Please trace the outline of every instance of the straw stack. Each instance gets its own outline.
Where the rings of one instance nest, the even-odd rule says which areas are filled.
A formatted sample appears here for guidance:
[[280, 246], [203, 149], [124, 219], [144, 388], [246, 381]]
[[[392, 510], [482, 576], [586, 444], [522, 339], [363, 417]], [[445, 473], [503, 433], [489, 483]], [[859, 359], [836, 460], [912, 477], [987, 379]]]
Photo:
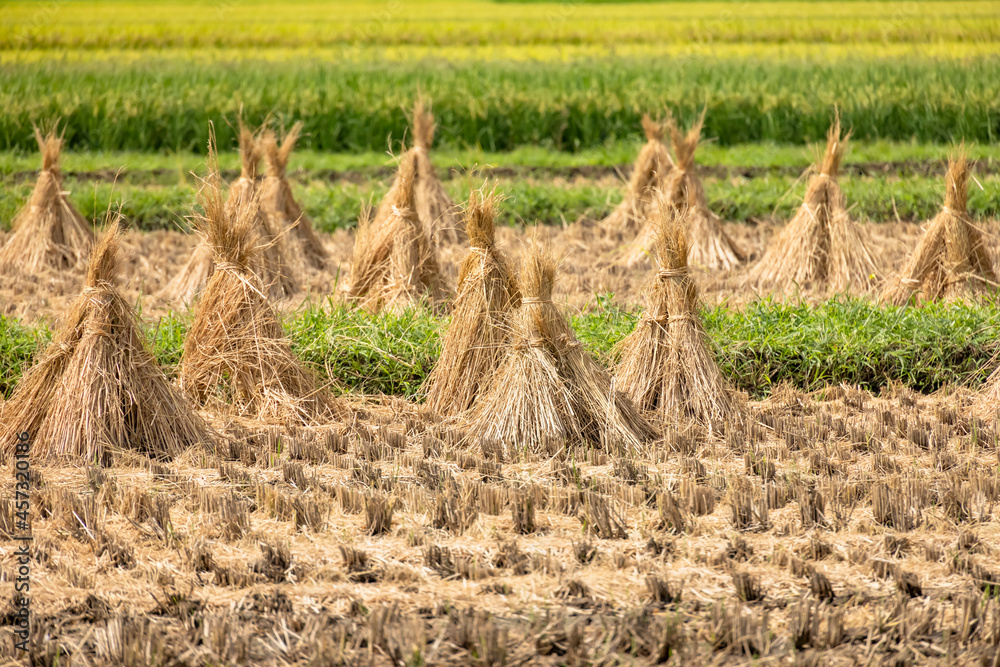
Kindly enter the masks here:
[[890, 280], [880, 297], [883, 302], [902, 306], [918, 295], [924, 300], [933, 300], [974, 296], [995, 291], [998, 286], [997, 276], [980, 231], [972, 223], [967, 212], [967, 186], [969, 167], [966, 155], [961, 151], [950, 159], [945, 180], [946, 188], [944, 205], [939, 213], [929, 224], [923, 236], [900, 273]]
[[483, 388], [484, 381], [492, 377], [501, 362], [510, 331], [513, 312], [520, 306], [521, 297], [510, 259], [504, 252], [496, 247], [495, 220], [501, 196], [496, 189], [487, 192], [485, 187], [471, 192], [465, 216], [466, 230], [470, 243], [470, 251], [461, 264], [457, 297], [454, 301], [451, 321], [443, 340], [441, 353], [426, 382], [427, 406], [441, 414], [453, 415], [466, 411]]
[[600, 224], [602, 229], [606, 232], [630, 238], [641, 231], [644, 227], [655, 193], [673, 166], [673, 162], [663, 141], [665, 129], [664, 124], [653, 121], [648, 114], [644, 114], [641, 123], [647, 141], [639, 153], [622, 202]]
[[396, 181], [385, 197], [374, 221], [362, 214], [355, 240], [350, 281], [345, 287], [345, 295], [347, 299], [373, 312], [388, 308], [397, 312], [427, 302], [433, 305], [441, 300], [440, 274], [435, 247], [417, 215], [414, 200], [416, 157], [412, 152], [407, 152], [402, 159]]
[[10, 460], [17, 433], [29, 432], [33, 458], [68, 457], [80, 463], [109, 463], [114, 452], [132, 448], [157, 458], [170, 458], [196, 444], [212, 445], [210, 434], [201, 418], [169, 383], [150, 350], [134, 309], [114, 285], [121, 263], [121, 235], [118, 216], [113, 218], [91, 254], [84, 290], [69, 308], [68, 314], [38, 362], [24, 374], [11, 399], [0, 406], [0, 420], [5, 438], [0, 452], [3, 460]]
[[[184, 345], [180, 374], [181, 386], [198, 404], [244, 420], [288, 425], [321, 423], [336, 417], [340, 410], [328, 392], [318, 387], [312, 375], [300, 365], [266, 295], [266, 288], [256, 270], [261, 251], [259, 202], [255, 193], [224, 203], [217, 166], [210, 160], [210, 172], [199, 195], [204, 214], [195, 219], [197, 229], [213, 252], [215, 268], [195, 309], [193, 322]], [[214, 155], [214, 147], [210, 145], [210, 155]]]
[[[745, 256], [724, 230], [718, 217], [708, 207], [703, 186], [696, 172], [694, 158], [699, 142], [704, 120], [704, 111], [695, 124], [685, 133], [681, 131], [673, 117], [668, 117], [667, 124], [671, 139], [674, 168], [665, 175], [661, 186], [667, 201], [676, 211], [683, 211], [687, 227], [688, 264], [711, 271], [726, 271], [734, 269], [745, 260]], [[626, 261], [631, 266], [646, 258], [659, 235], [659, 221], [647, 216], [646, 227], [638, 237]]]
[[658, 200], [651, 221], [657, 228], [654, 250], [658, 270], [646, 291], [647, 307], [635, 330], [618, 345], [619, 362], [615, 376], [616, 385], [642, 409], [652, 411], [666, 423], [677, 424], [692, 420], [705, 424], [711, 430], [723, 430], [729, 425], [739, 425], [745, 422], [744, 411], [718, 367], [698, 314], [697, 289], [690, 275], [687, 260], [689, 253], [685, 228], [691, 229], [686, 216], [692, 212], [678, 211], [665, 193]]
[[[299, 291], [299, 285], [291, 267], [286, 231], [277, 220], [272, 223], [259, 209], [254, 222], [255, 232], [259, 239], [259, 251], [256, 255], [253, 269], [259, 276], [271, 298], [277, 300], [285, 299]], [[213, 256], [216, 252], [203, 238], [193, 249], [188, 261], [179, 273], [174, 276], [160, 292], [159, 296], [170, 303], [191, 305], [203, 290], [214, 270]], [[239, 127], [239, 146], [241, 165], [241, 176], [231, 184], [226, 207], [234, 210], [249, 200], [260, 202], [259, 184], [257, 176], [262, 152], [258, 137], [240, 121]]]
[[76, 267], [82, 264], [94, 241], [94, 236], [88, 223], [69, 201], [64, 190], [59, 161], [63, 140], [54, 129], [45, 135], [36, 126], [35, 137], [42, 155], [42, 169], [29, 200], [12, 221], [13, 234], [0, 251], [0, 267], [34, 275], [45, 268], [60, 270]]
[[810, 180], [803, 203], [796, 214], [767, 250], [761, 260], [748, 273], [747, 282], [761, 290], [788, 291], [796, 289], [844, 291], [849, 289], [868, 290], [874, 285], [879, 275], [877, 255], [865, 231], [850, 218], [846, 206], [846, 200], [836, 180], [849, 135], [841, 137], [839, 117], [830, 129], [825, 152], [818, 172]]
[[[466, 236], [460, 223], [458, 208], [447, 194], [429, 157], [429, 151], [434, 139], [436, 124], [429, 107], [422, 98], [418, 98], [414, 106], [412, 126], [413, 146], [404, 154], [403, 159], [411, 158], [414, 163], [413, 190], [414, 210], [427, 235], [437, 244], [466, 242]], [[376, 223], [390, 216], [392, 203], [387, 196], [378, 209], [375, 217]], [[397, 181], [391, 188], [396, 189]]]
[[299, 121], [286, 133], [279, 146], [275, 133], [269, 130], [264, 132], [260, 144], [266, 161], [266, 175], [261, 186], [261, 208], [267, 218], [268, 228], [280, 233], [287, 238], [287, 245], [292, 259], [299, 259], [315, 269], [324, 269], [328, 253], [308, 218], [295, 199], [287, 175], [287, 167], [290, 155], [301, 132], [302, 125]]
[[511, 450], [524, 447], [538, 451], [546, 448], [551, 439], [572, 442], [589, 442], [615, 452], [629, 451], [652, 439], [654, 431], [627, 397], [613, 387], [610, 376], [583, 348], [552, 301], [556, 264], [551, 255], [536, 244], [530, 249], [521, 269], [520, 286], [522, 305], [514, 315], [511, 342], [503, 361], [472, 408], [469, 421], [472, 436], [497, 441]]

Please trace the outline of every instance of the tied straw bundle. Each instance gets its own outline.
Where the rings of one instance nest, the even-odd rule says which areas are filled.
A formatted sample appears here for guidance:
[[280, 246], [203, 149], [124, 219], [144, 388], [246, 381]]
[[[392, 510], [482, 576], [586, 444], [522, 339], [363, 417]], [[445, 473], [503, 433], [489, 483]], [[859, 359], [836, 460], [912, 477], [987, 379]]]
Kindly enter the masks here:
[[[239, 148], [241, 164], [241, 175], [230, 187], [229, 195], [225, 205], [230, 212], [242, 207], [246, 201], [253, 201], [258, 205], [253, 222], [255, 233], [259, 239], [259, 251], [255, 255], [253, 270], [258, 274], [269, 296], [276, 300], [284, 299], [299, 291], [299, 285], [292, 272], [289, 260], [285, 229], [279, 227], [271, 228], [271, 222], [259, 207], [260, 199], [258, 172], [261, 150], [259, 139], [241, 120], [239, 124]], [[183, 269], [171, 279], [158, 295], [167, 302], [191, 306], [202, 292], [214, 271], [214, 256], [216, 252], [203, 237], [195, 247]]]
[[460, 266], [458, 293], [454, 301], [451, 321], [442, 343], [442, 351], [428, 378], [426, 386], [427, 405], [440, 414], [451, 415], [463, 412], [472, 406], [474, 399], [484, 388], [484, 382], [493, 376], [501, 361], [510, 333], [513, 312], [520, 306], [521, 296], [510, 260], [506, 254], [496, 247], [495, 220], [501, 196], [496, 189], [488, 191], [484, 188], [471, 191], [466, 213], [466, 230], [470, 243], [470, 251]]
[[639, 153], [622, 202], [599, 224], [605, 232], [630, 237], [643, 230], [655, 194], [665, 177], [673, 167], [673, 161], [663, 141], [665, 130], [664, 124], [653, 120], [648, 114], [644, 114], [641, 123], [647, 141]]
[[[734, 269], [745, 260], [745, 256], [724, 230], [718, 217], [708, 207], [703, 186], [696, 172], [694, 158], [700, 140], [705, 114], [704, 110], [698, 119], [686, 133], [682, 132], [673, 116], [669, 115], [666, 124], [671, 138], [674, 168], [665, 174], [661, 187], [666, 202], [677, 211], [683, 211], [687, 226], [688, 264], [710, 271], [726, 271]], [[659, 235], [659, 222], [654, 215], [647, 215], [645, 228], [640, 234], [625, 261], [632, 267], [646, 258]]]
[[618, 387], [642, 409], [655, 412], [663, 421], [674, 425], [690, 419], [706, 425], [711, 430], [722, 430], [731, 425], [743, 425], [746, 414], [719, 369], [697, 312], [698, 294], [687, 264], [689, 249], [687, 244], [685, 211], [678, 211], [664, 193], [658, 201], [652, 221], [658, 226], [654, 249], [658, 270], [646, 291], [647, 308], [632, 333], [618, 344], [619, 362], [615, 376]]
[[833, 291], [844, 291], [851, 288], [867, 290], [873, 286], [878, 274], [876, 255], [864, 230], [851, 219], [846, 208], [846, 200], [836, 180], [850, 133], [842, 137], [839, 116], [829, 130], [826, 148], [819, 171], [810, 180], [803, 203], [795, 215], [747, 276], [746, 282], [761, 289], [771, 289], [779, 292], [799, 288], [810, 290], [826, 288]]
[[342, 412], [330, 394], [317, 385], [311, 374], [300, 365], [266, 295], [266, 288], [255, 270], [261, 250], [258, 198], [255, 192], [235, 201], [223, 202], [213, 136], [209, 145], [209, 173], [199, 194], [204, 214], [195, 219], [196, 228], [214, 254], [215, 269], [195, 309], [193, 322], [185, 341], [180, 368], [181, 387], [200, 405], [213, 408], [245, 420], [290, 425], [312, 425], [330, 420]]
[[12, 221], [13, 234], [0, 251], [0, 266], [29, 274], [35, 274], [45, 269], [59, 270], [77, 267], [83, 263], [94, 241], [94, 235], [89, 225], [68, 199], [68, 193], [63, 190], [63, 180], [59, 162], [64, 138], [53, 129], [43, 136], [42, 131], [36, 127], [34, 132], [42, 157], [42, 169], [28, 201]]
[[287, 174], [288, 161], [301, 132], [302, 123], [298, 122], [284, 136], [280, 145], [274, 132], [270, 130], [264, 132], [260, 142], [266, 165], [266, 175], [261, 186], [261, 208], [267, 219], [269, 228], [287, 236], [289, 248], [293, 257], [300, 258], [312, 268], [321, 269], [325, 267], [328, 254], [311, 222], [295, 199]]
[[193, 445], [213, 443], [206, 425], [168, 381], [150, 350], [134, 309], [113, 285], [121, 264], [120, 216], [113, 216], [91, 254], [84, 291], [78, 296], [38, 362], [24, 374], [11, 399], [0, 406], [0, 422], [6, 435], [1, 458], [9, 461], [17, 433], [26, 432], [40, 445], [31, 452], [40, 458], [70, 458], [79, 462], [111, 463], [113, 452], [132, 449], [160, 459], [172, 458]]
[[944, 205], [939, 213], [930, 223], [903, 269], [888, 283], [881, 296], [882, 302], [902, 306], [919, 294], [926, 300], [975, 296], [994, 291], [998, 286], [997, 277], [980, 230], [973, 225], [967, 213], [967, 186], [970, 170], [965, 152], [961, 150], [950, 159], [945, 179], [946, 188]]
[[[436, 123], [428, 105], [423, 98], [418, 98], [414, 105], [412, 125], [414, 145], [404, 154], [403, 159], [411, 158], [414, 164], [413, 181], [413, 210], [429, 238], [436, 243], [463, 243], [468, 239], [459, 222], [458, 209], [445, 190], [430, 159], [429, 153], [436, 129]], [[387, 196], [378, 209], [375, 216], [376, 223], [390, 217], [392, 202]], [[402, 174], [401, 170], [390, 190], [395, 189]]]
[[408, 151], [403, 155], [396, 181], [380, 205], [380, 211], [388, 211], [386, 216], [377, 215], [373, 222], [364, 214], [359, 222], [353, 253], [350, 281], [345, 288], [346, 298], [373, 312], [377, 312], [383, 309], [404, 310], [427, 300], [434, 304], [441, 301], [440, 274], [435, 247], [416, 214], [414, 200], [415, 157]]
[[628, 398], [614, 387], [611, 378], [583, 348], [551, 299], [557, 265], [548, 251], [534, 243], [523, 263], [520, 278], [522, 305], [514, 314], [511, 341], [504, 360], [473, 407], [469, 417], [471, 435], [500, 442], [508, 448], [526, 447], [537, 451], [546, 448], [550, 439], [574, 442], [588, 442], [618, 453], [636, 449], [653, 438], [654, 431]]

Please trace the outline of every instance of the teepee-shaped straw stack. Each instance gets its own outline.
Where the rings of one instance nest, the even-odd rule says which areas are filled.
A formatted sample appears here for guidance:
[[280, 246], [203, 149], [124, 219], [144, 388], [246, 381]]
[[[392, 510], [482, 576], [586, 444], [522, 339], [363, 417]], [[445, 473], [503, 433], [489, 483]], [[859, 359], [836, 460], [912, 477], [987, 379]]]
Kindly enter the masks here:
[[650, 219], [657, 229], [653, 252], [659, 269], [646, 292], [647, 307], [635, 330], [619, 344], [620, 359], [615, 378], [618, 388], [629, 396], [640, 408], [656, 412], [664, 421], [675, 424], [688, 420], [700, 422], [715, 430], [724, 430], [728, 424], [743, 424], [744, 412], [718, 367], [697, 311], [698, 303], [697, 289], [689, 273], [687, 258], [689, 254], [685, 229], [690, 227], [684, 211], [678, 211], [664, 193]]
[[316, 269], [322, 269], [325, 265], [328, 254], [310, 221], [296, 201], [286, 174], [288, 160], [301, 131], [302, 123], [298, 122], [286, 133], [279, 146], [277, 138], [273, 131], [266, 131], [261, 140], [261, 147], [266, 161], [266, 175], [261, 186], [261, 207], [268, 220], [268, 228], [287, 235], [287, 245], [293, 257], [299, 257]]
[[[404, 156], [410, 155], [414, 162], [413, 188], [414, 210], [429, 237], [436, 243], [457, 243], [466, 241], [466, 235], [460, 224], [458, 209], [446, 192], [429, 157], [429, 151], [433, 141], [436, 125], [433, 115], [421, 97], [414, 104], [412, 127], [413, 145]], [[375, 217], [376, 223], [390, 215], [392, 203], [387, 195], [380, 206]], [[398, 174], [392, 188], [394, 190], [402, 174]]]
[[836, 180], [849, 135], [841, 137], [839, 117], [829, 131], [826, 148], [819, 172], [811, 178], [801, 207], [777, 238], [772, 242], [762, 258], [748, 273], [747, 282], [762, 290], [786, 291], [801, 288], [807, 290], [825, 289], [841, 292], [850, 288], [865, 290], [870, 289], [878, 275], [878, 263], [865, 231], [851, 219], [846, 207], [846, 200]]
[[[269, 221], [262, 211], [258, 209], [254, 226], [259, 239], [260, 251], [255, 254], [254, 270], [258, 273], [269, 296], [276, 300], [283, 299], [297, 292], [299, 288], [288, 259], [286, 229], [272, 229]], [[203, 237], [196, 246], [184, 267], [164, 288], [158, 295], [168, 302], [191, 305], [204, 288], [213, 272], [215, 251]], [[226, 206], [230, 209], [238, 208], [247, 200], [260, 201], [259, 186], [257, 175], [261, 154], [258, 137], [240, 121], [239, 127], [239, 143], [241, 166], [241, 176], [231, 184]]]
[[246, 420], [286, 424], [314, 424], [329, 420], [338, 412], [334, 400], [299, 363], [267, 297], [265, 287], [256, 270], [261, 250], [259, 203], [256, 193], [224, 203], [217, 166], [213, 161], [214, 147], [210, 145], [210, 172], [199, 196], [205, 214], [196, 218], [196, 227], [214, 253], [214, 270], [195, 309], [193, 322], [186, 339], [180, 369], [181, 387], [199, 404]]
[[486, 391], [479, 396], [470, 414], [470, 430], [473, 436], [497, 441], [511, 449], [526, 447], [536, 451], [546, 448], [550, 439], [596, 444], [615, 452], [630, 450], [650, 440], [655, 433], [627, 396], [614, 388], [611, 378], [583, 348], [552, 301], [552, 292], [556, 269], [555, 261], [547, 251], [535, 245], [530, 249], [521, 269], [520, 282], [522, 305], [514, 315], [511, 339], [505, 358], [496, 373], [485, 382]]
[[655, 193], [660, 186], [664, 177], [672, 170], [673, 162], [663, 141], [664, 125], [653, 121], [648, 114], [644, 114], [641, 121], [647, 141], [640, 151], [623, 200], [600, 224], [606, 232], [630, 237], [643, 230]]
[[42, 155], [42, 169], [30, 198], [12, 222], [13, 234], [0, 251], [0, 267], [13, 268], [23, 273], [34, 274], [45, 268], [66, 269], [81, 265], [95, 239], [87, 222], [69, 201], [63, 189], [59, 160], [63, 139], [53, 129], [45, 136], [35, 127], [35, 136]]
[[[703, 186], [695, 170], [694, 156], [700, 140], [704, 119], [704, 111], [695, 124], [685, 133], [681, 131], [673, 117], [669, 117], [667, 123], [674, 154], [673, 159], [674, 168], [665, 175], [661, 187], [668, 203], [677, 211], [683, 211], [687, 226], [688, 264], [707, 270], [722, 271], [734, 269], [745, 260], [745, 256], [725, 232], [718, 217], [708, 207]], [[648, 216], [646, 227], [636, 240], [627, 261], [631, 266], [643, 259], [655, 243], [659, 233], [657, 221]]]
[[963, 152], [950, 159], [945, 181], [946, 185], [944, 207], [932, 221], [901, 272], [890, 281], [881, 296], [882, 302], [903, 305], [919, 293], [926, 301], [953, 297], [972, 296], [997, 290], [998, 281], [981, 232], [972, 223], [967, 213], [967, 184], [970, 168]]
[[428, 406], [442, 415], [453, 415], [467, 410], [496, 371], [502, 359], [510, 333], [513, 311], [520, 306], [520, 293], [510, 261], [504, 252], [496, 248], [495, 219], [501, 198], [496, 189], [486, 192], [485, 188], [471, 192], [465, 220], [471, 250], [460, 266], [458, 293], [454, 301], [451, 322], [444, 337], [440, 356], [428, 378], [426, 388]]
[[[359, 222], [353, 254], [350, 281], [345, 290], [348, 299], [373, 312], [386, 308], [404, 310], [426, 300], [435, 303], [440, 299], [439, 282], [440, 278], [435, 246], [417, 216], [414, 200], [415, 157], [411, 151], [403, 155], [396, 181], [382, 202], [379, 214], [373, 222], [363, 215]], [[388, 213], [384, 217], [381, 213], [382, 209]]]
[[124, 299], [113, 284], [121, 261], [121, 237], [118, 219], [114, 218], [92, 251], [84, 290], [71, 306], [66, 317], [37, 364], [24, 374], [11, 399], [0, 407], [0, 422], [5, 435], [1, 459], [9, 460], [18, 433], [29, 432], [33, 457], [72, 457], [78, 461], [107, 463], [113, 451], [131, 449], [159, 458], [171, 457], [196, 444], [212, 444], [206, 425], [168, 381], [149, 349], [132, 305]]

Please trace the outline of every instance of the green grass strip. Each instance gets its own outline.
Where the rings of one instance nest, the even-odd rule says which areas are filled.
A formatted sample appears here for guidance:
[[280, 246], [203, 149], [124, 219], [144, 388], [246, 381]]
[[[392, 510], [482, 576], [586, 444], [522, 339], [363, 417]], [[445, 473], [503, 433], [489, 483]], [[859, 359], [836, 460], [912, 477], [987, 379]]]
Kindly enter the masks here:
[[[723, 373], [739, 388], [756, 398], [766, 397], [777, 384], [788, 383], [807, 391], [845, 382], [875, 392], [894, 381], [924, 393], [949, 385], [979, 386], [991, 371], [1000, 333], [1000, 304], [993, 302], [979, 304], [941, 303], [915, 307], [880, 307], [860, 298], [840, 297], [813, 305], [762, 300], [740, 309], [706, 308], [701, 315]], [[448, 322], [419, 309], [397, 314], [372, 315], [331, 302], [308, 305], [286, 319], [285, 326], [297, 355], [341, 391], [419, 397], [419, 389], [439, 354], [440, 337]], [[573, 317], [573, 327], [586, 348], [609, 367], [614, 364], [613, 347], [633, 329], [640, 312], [614, 304], [613, 295], [598, 295], [595, 311]], [[7, 397], [36, 352], [51, 338], [47, 330], [26, 328], [11, 319], [0, 317], [0, 388]], [[149, 326], [147, 333], [154, 352], [168, 374], [175, 374], [189, 320], [188, 315], [170, 315]]]
[[[63, 181], [71, 200], [88, 220], [102, 222], [109, 205], [120, 206], [127, 222], [138, 230], [188, 229], [188, 219], [195, 207], [195, 185], [145, 185], [82, 181], [71, 177]], [[599, 219], [608, 214], [623, 197], [624, 186], [597, 185], [585, 182], [568, 185], [556, 182], [502, 177], [499, 183], [508, 196], [501, 206], [501, 224], [558, 224], [584, 218]], [[921, 221], [934, 217], [942, 205], [944, 184], [942, 177], [912, 176], [902, 178], [875, 176], [840, 178], [854, 218], [876, 222]], [[781, 222], [787, 220], [801, 203], [807, 183], [790, 176], [766, 175], [754, 178], [706, 179], [705, 188], [710, 208], [724, 220], [742, 222], [758, 220]], [[355, 226], [363, 203], [377, 203], [388, 189], [390, 178], [361, 183], [317, 181], [296, 184], [296, 195], [317, 229], [328, 232]], [[969, 211], [975, 220], [994, 220], [1000, 218], [1000, 175], [977, 175], [977, 182], [970, 182]], [[9, 229], [10, 221], [27, 200], [33, 184], [29, 181], [5, 185], [0, 179], [0, 228]], [[468, 196], [468, 180], [456, 177], [444, 184], [456, 202], [462, 203]]]

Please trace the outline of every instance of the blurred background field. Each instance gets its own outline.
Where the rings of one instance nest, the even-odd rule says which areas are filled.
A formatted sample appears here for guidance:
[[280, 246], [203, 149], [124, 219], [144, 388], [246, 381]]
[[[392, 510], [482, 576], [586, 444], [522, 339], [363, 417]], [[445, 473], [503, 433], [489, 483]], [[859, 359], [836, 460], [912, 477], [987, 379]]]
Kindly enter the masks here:
[[[419, 90], [432, 99], [438, 124], [435, 159], [460, 199], [471, 167], [489, 165], [511, 192], [504, 219], [513, 223], [557, 223], [604, 215], [620, 198], [619, 184], [640, 142], [639, 117], [667, 106], [687, 123], [705, 106], [706, 125], [698, 162], [711, 170], [706, 180], [711, 204], [725, 220], [778, 220], [790, 214], [803, 186], [800, 180], [836, 108], [854, 133], [849, 161], [859, 165], [844, 181], [862, 216], [874, 221], [921, 220], [935, 210], [944, 157], [954, 143], [966, 141], [986, 180], [994, 179], [1000, 119], [1000, 10], [993, 2], [398, 2], [126, 2], [7, 2], [0, 18], [0, 225], [6, 227], [25, 196], [36, 161], [32, 125], [60, 119], [69, 148], [64, 160], [74, 201], [93, 217], [114, 200], [123, 201], [128, 218], [140, 228], [184, 227], [211, 120], [224, 153], [234, 148], [233, 120], [240, 111], [249, 123], [306, 124], [292, 168], [303, 187], [306, 210], [326, 231], [355, 224], [361, 202], [381, 195], [406, 132], [408, 108]], [[995, 218], [997, 193], [981, 180], [970, 196], [976, 218]], [[223, 167], [235, 165], [235, 154], [223, 155]]]

